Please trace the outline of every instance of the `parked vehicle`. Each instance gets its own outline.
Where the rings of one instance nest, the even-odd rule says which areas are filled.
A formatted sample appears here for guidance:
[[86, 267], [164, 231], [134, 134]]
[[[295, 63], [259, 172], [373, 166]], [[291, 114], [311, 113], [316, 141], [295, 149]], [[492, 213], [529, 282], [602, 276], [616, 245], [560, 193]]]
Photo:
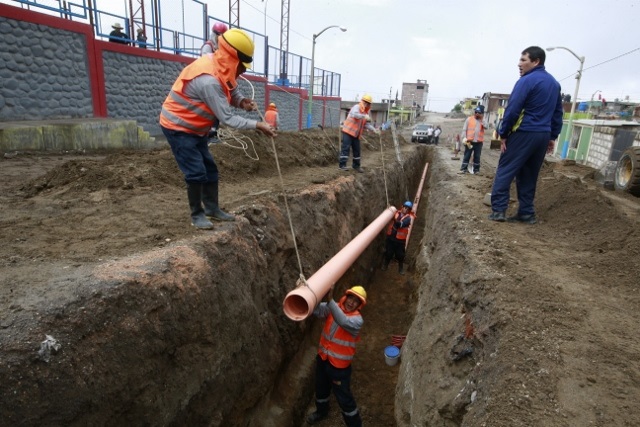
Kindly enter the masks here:
[[414, 142], [430, 144], [433, 143], [433, 125], [421, 123], [416, 125], [412, 133], [411, 142]]
[[632, 146], [625, 150], [617, 163], [614, 178], [614, 185], [616, 190], [625, 191], [635, 196], [640, 196], [640, 147], [636, 146]]

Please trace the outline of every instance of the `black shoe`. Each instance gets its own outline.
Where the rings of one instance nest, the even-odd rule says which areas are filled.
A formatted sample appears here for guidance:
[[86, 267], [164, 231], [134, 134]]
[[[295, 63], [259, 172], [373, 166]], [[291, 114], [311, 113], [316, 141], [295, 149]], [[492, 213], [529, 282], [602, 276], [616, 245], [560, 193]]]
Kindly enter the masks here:
[[504, 212], [493, 211], [488, 217], [489, 220], [500, 222], [504, 222], [506, 221], [506, 217]]
[[339, 166], [339, 170], [344, 171], [349, 171], [349, 168], [345, 166]]
[[466, 174], [469, 174], [469, 172], [466, 168], [465, 170], [461, 170], [456, 173], [462, 175]]
[[318, 413], [317, 411], [312, 413], [307, 416], [306, 420], [308, 424], [312, 425], [325, 419], [328, 417], [328, 414], [324, 414]]
[[362, 168], [358, 167], [359, 168], [354, 168], [355, 171], [359, 173], [364, 173], [364, 170]]
[[522, 215], [517, 214], [517, 215], [507, 218], [508, 223], [509, 222], [517, 222], [529, 224], [535, 224], [537, 223], [537, 219], [535, 215], [536, 214]]

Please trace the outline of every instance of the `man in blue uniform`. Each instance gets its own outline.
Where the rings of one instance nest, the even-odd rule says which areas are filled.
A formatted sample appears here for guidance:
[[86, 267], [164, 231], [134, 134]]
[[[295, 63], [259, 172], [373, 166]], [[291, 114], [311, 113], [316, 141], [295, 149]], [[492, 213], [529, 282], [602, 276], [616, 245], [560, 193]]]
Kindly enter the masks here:
[[501, 126], [498, 131], [501, 142], [501, 154], [495, 176], [491, 196], [492, 213], [488, 216], [491, 221], [506, 222], [506, 211], [508, 207], [510, 185], [515, 177], [519, 203], [517, 214], [507, 219], [511, 222], [533, 224], [537, 222], [534, 207], [534, 200], [538, 175], [546, 154], [552, 152], [556, 140], [561, 131], [563, 114], [560, 85], [545, 69], [544, 64], [546, 56], [544, 50], [537, 46], [530, 46], [522, 52], [518, 65], [521, 77], [516, 83], [508, 101]]

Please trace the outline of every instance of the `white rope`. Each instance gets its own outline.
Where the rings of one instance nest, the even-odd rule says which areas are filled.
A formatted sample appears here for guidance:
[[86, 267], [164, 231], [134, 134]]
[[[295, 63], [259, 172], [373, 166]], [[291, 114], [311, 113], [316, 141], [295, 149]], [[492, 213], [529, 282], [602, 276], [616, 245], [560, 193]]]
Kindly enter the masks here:
[[[276, 147], [274, 138], [270, 136], [275, 159], [284, 202], [294, 246], [300, 273], [300, 280], [306, 285], [308, 285], [305, 279], [298, 247], [290, 211], [287, 198], [283, 179]], [[255, 92], [253, 85], [249, 80], [242, 76], [239, 76], [249, 83], [252, 90], [252, 100], [254, 100]], [[265, 121], [263, 114], [256, 106], [256, 110], [262, 121]], [[315, 296], [317, 302], [317, 296]]]

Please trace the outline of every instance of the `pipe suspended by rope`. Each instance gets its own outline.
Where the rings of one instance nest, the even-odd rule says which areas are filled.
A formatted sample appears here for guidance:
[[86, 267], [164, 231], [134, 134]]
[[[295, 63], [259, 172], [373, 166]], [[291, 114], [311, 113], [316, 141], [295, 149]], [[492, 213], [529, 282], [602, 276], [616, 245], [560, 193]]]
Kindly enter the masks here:
[[[422, 191], [423, 186], [426, 176], [429, 164], [430, 163], [426, 163], [423, 172], [419, 185], [416, 195], [414, 199], [413, 205], [412, 209], [414, 214], [417, 214], [417, 211]], [[411, 235], [411, 231], [415, 221], [412, 220], [407, 233], [407, 237], [405, 243], [405, 248], [408, 248], [409, 239]]]
[[393, 207], [389, 207], [377, 218], [314, 274], [307, 281], [307, 285], [300, 286], [288, 293], [283, 302], [283, 309], [286, 316], [295, 321], [301, 321], [310, 316], [321, 299], [364, 251], [367, 247], [379, 234], [392, 219], [397, 209]]

